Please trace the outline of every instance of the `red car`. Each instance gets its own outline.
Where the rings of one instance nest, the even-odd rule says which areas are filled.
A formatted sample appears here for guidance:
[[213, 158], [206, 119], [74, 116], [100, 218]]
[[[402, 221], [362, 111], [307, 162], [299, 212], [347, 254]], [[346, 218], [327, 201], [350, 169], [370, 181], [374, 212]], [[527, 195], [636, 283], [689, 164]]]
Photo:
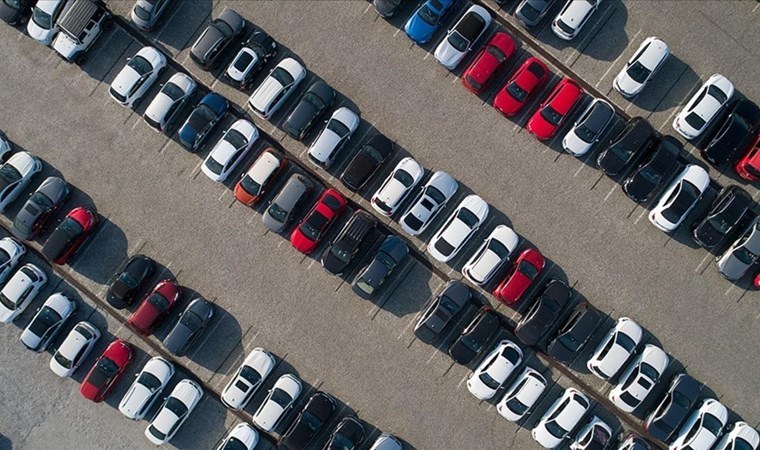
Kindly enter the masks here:
[[293, 231], [290, 237], [290, 241], [293, 247], [305, 254], [311, 253], [317, 246], [320, 240], [330, 226], [346, 207], [347, 201], [337, 190], [331, 189], [327, 189], [298, 226]]
[[97, 360], [83, 381], [80, 387], [80, 393], [86, 398], [94, 402], [98, 403], [102, 401], [106, 398], [117, 381], [134, 358], [134, 351], [131, 345], [125, 341], [120, 339], [115, 339], [108, 346]]
[[550, 72], [545, 63], [536, 57], [531, 57], [525, 61], [509, 80], [501, 91], [496, 96], [493, 102], [493, 106], [506, 117], [512, 116], [518, 113], [525, 105], [531, 96], [541, 88], [549, 78]]
[[69, 212], [64, 219], [56, 228], [45, 243], [42, 249], [43, 255], [48, 259], [59, 265], [65, 264], [72, 258], [95, 229], [98, 222], [97, 215], [86, 207], [77, 207]]
[[562, 125], [572, 110], [581, 98], [583, 92], [580, 86], [574, 81], [568, 78], [563, 78], [556, 86], [532, 116], [527, 124], [528, 131], [534, 134], [538, 139], [543, 140], [551, 138]]
[[465, 87], [473, 93], [478, 94], [482, 92], [496, 73], [503, 67], [513, 54], [515, 49], [515, 43], [512, 37], [506, 33], [502, 32], [498, 32], [492, 38], [483, 48], [463, 74], [462, 78], [462, 82]]
[[142, 301], [139, 306], [130, 316], [127, 324], [140, 334], [145, 336], [150, 335], [161, 320], [178, 301], [182, 294], [179, 285], [173, 280], [166, 279], [159, 282], [153, 289]]
[[758, 133], [750, 147], [750, 149], [734, 166], [736, 172], [744, 179], [751, 182], [756, 181], [760, 179], [760, 133]]
[[503, 280], [492, 293], [498, 300], [507, 305], [513, 305], [518, 302], [526, 291], [537, 278], [545, 266], [545, 259], [537, 249], [529, 248], [521, 252], [514, 264]]

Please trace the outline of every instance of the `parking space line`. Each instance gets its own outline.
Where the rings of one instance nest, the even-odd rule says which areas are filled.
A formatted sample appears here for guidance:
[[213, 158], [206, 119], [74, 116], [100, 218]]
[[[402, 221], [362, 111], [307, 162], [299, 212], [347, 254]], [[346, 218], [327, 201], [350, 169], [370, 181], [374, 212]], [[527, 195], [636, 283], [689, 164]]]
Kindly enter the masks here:
[[612, 188], [610, 190], [605, 197], [603, 201], [606, 202], [612, 194], [617, 188], [617, 184], [613, 184]]
[[697, 272], [699, 272], [701, 267], [712, 255], [708, 252], [705, 256], [696, 267], [694, 271]]
[[457, 389], [461, 388], [462, 384], [467, 380], [472, 372], [468, 373], [460, 380], [460, 381], [457, 385]]
[[372, 5], [370, 2], [365, 9], [362, 14], [366, 14], [369, 11], [372, 6]]
[[[620, 53], [620, 54], [609, 66], [608, 68], [602, 76], [597, 82], [594, 87], [598, 87], [601, 82], [603, 81], [620, 59], [625, 53], [625, 51], [624, 51]], [[638, 36], [641, 33], [642, 29], [639, 29], [635, 34], [629, 41], [629, 42], [633, 42]]]

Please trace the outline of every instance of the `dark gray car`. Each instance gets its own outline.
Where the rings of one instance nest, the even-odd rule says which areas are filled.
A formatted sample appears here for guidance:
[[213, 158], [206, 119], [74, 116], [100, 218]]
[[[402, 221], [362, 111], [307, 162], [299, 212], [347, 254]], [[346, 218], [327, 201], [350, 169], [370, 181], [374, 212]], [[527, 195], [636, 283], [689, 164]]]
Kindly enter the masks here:
[[531, 28], [537, 26], [547, 14], [556, 1], [557, 0], [523, 0], [517, 7], [514, 13], [515, 16], [522, 25], [528, 28]]
[[332, 242], [329, 248], [324, 251], [321, 258], [321, 263], [327, 272], [336, 275], [341, 275], [348, 266], [359, 251], [361, 244], [374, 229], [376, 225], [376, 219], [370, 214], [362, 210], [356, 210], [352, 216], [338, 235]]
[[245, 21], [236, 11], [229, 9], [225, 9], [219, 16], [212, 21], [192, 46], [190, 54], [191, 58], [201, 67], [205, 70], [211, 70], [219, 61], [219, 57], [229, 45], [236, 38], [241, 35], [245, 28]]
[[213, 306], [205, 300], [200, 298], [195, 298], [186, 308], [180, 316], [177, 322], [163, 341], [164, 345], [168, 351], [177, 356], [181, 356], [185, 355], [192, 345], [208, 324], [213, 315]]
[[62, 178], [51, 176], [44, 180], [30, 197], [16, 216], [12, 228], [12, 232], [17, 238], [25, 240], [31, 239], [40, 233], [49, 222], [50, 219], [71, 194], [67, 183]]
[[311, 127], [321, 115], [325, 111], [332, 105], [336, 95], [334, 89], [322, 81], [315, 81], [301, 97], [296, 106], [287, 118], [282, 127], [285, 132], [295, 139], [302, 140], [305, 136]]
[[429, 302], [422, 315], [415, 326], [414, 332], [418, 339], [428, 344], [433, 344], [446, 327], [457, 314], [466, 306], [470, 299], [472, 294], [470, 289], [463, 283], [457, 280], [450, 280], [444, 287], [440, 293]]
[[357, 275], [352, 284], [352, 289], [355, 294], [365, 299], [371, 299], [382, 285], [386, 279], [409, 254], [409, 249], [405, 242], [396, 235], [391, 235], [386, 237], [380, 246], [372, 261]]
[[562, 363], [568, 365], [572, 363], [590, 339], [600, 323], [602, 317], [599, 311], [594, 308], [587, 302], [581, 302], [576, 307], [572, 315], [558, 333], [549, 346], [547, 352], [550, 356]]
[[282, 231], [293, 218], [293, 213], [305, 199], [312, 188], [312, 184], [305, 176], [298, 174], [293, 174], [267, 208], [262, 217], [263, 222], [270, 230], [278, 233]]

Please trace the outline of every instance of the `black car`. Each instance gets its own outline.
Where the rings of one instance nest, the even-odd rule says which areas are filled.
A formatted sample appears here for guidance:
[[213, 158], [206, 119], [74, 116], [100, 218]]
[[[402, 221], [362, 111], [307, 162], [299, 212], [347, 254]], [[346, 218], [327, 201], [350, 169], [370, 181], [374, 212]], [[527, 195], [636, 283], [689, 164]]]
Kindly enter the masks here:
[[70, 195], [70, 190], [67, 183], [62, 179], [58, 177], [51, 176], [44, 180], [27, 201], [22, 208], [17, 214], [13, 223], [12, 232], [18, 239], [28, 240], [33, 238], [43, 231], [49, 220], [62, 205]]
[[654, 437], [663, 442], [668, 443], [679, 429], [699, 398], [700, 391], [700, 387], [696, 380], [690, 376], [683, 373], [676, 376], [671, 383], [667, 393], [659, 405], [647, 418], [643, 427]]
[[383, 163], [386, 161], [393, 151], [393, 142], [382, 134], [376, 134], [358, 151], [344, 170], [340, 177], [340, 179], [347, 188], [354, 192], [361, 190], [362, 188]]
[[760, 124], [760, 108], [751, 101], [746, 99], [741, 99], [733, 107], [719, 130], [707, 147], [700, 151], [702, 157], [716, 167], [729, 163], [733, 163], [739, 152], [748, 146], [755, 132]]
[[754, 218], [754, 214], [751, 209], [753, 201], [749, 194], [739, 186], [732, 185], [724, 188], [715, 200], [706, 216], [693, 227], [692, 238], [697, 244], [709, 251], [714, 249], [719, 250], [730, 235], [735, 231], [744, 229], [750, 220]]
[[379, 15], [385, 18], [389, 18], [395, 15], [398, 11], [402, 5], [403, 0], [373, 0], [373, 4], [375, 8]]
[[238, 36], [242, 34], [245, 28], [245, 21], [236, 11], [229, 9], [225, 9], [219, 16], [212, 21], [198, 38], [191, 48], [190, 55], [192, 60], [205, 70], [210, 70], [218, 64], [224, 51]]
[[549, 345], [547, 352], [549, 356], [564, 364], [570, 364], [584, 347], [591, 337], [593, 333], [597, 328], [602, 318], [601, 314], [587, 302], [581, 302], [575, 308], [574, 312]]
[[514, 14], [515, 18], [524, 26], [528, 28], [532, 28], [539, 24], [540, 22], [552, 8], [556, 0], [522, 0], [515, 9]]
[[312, 395], [303, 409], [281, 438], [280, 445], [283, 447], [291, 450], [306, 449], [315, 436], [319, 433], [333, 415], [336, 409], [336, 403], [332, 396], [323, 392], [317, 392]]
[[323, 81], [315, 81], [301, 97], [295, 107], [282, 125], [283, 130], [291, 137], [298, 140], [302, 140], [315, 122], [332, 104], [336, 96], [335, 90]]
[[322, 450], [355, 450], [364, 440], [366, 433], [365, 428], [359, 420], [352, 416], [345, 416], [338, 424], [333, 431]]
[[4, 0], [0, 2], [0, 18], [10, 25], [17, 25], [21, 23], [23, 18], [30, 10], [33, 4], [33, 0]]
[[501, 327], [500, 321], [498, 317], [491, 308], [483, 305], [467, 327], [461, 333], [454, 343], [449, 347], [448, 352], [452, 359], [459, 364], [469, 364], [484, 348]]
[[128, 260], [117, 273], [108, 290], [106, 296], [107, 302], [113, 307], [117, 309], [122, 309], [132, 304], [138, 291], [143, 284], [152, 274], [155, 268], [155, 263], [150, 257], [143, 255], [135, 255]]
[[628, 166], [645, 153], [647, 149], [654, 145], [659, 141], [660, 137], [659, 133], [654, 129], [648, 121], [641, 117], [635, 117], [629, 121], [625, 128], [620, 132], [607, 148], [598, 155], [597, 160], [597, 165], [607, 176], [614, 177], [620, 175]]
[[650, 154], [633, 172], [623, 183], [623, 189], [628, 197], [637, 202], [646, 202], [658, 188], [667, 180], [674, 169], [680, 152], [682, 147], [678, 140], [670, 136], [665, 136], [654, 150]]
[[[254, 76], [267, 61], [277, 53], [277, 43], [272, 37], [262, 30], [256, 30], [243, 44], [243, 49], [241, 49], [230, 64], [230, 68], [225, 72], [225, 77], [240, 89], [247, 89], [253, 80]], [[230, 76], [231, 73], [237, 74], [238, 76]]]
[[408, 255], [409, 249], [406, 243], [400, 237], [393, 235], [388, 235], [379, 248], [372, 261], [357, 275], [352, 284], [352, 291], [363, 299], [371, 299], [382, 285], [386, 279]]
[[418, 339], [428, 344], [434, 343], [448, 324], [468, 303], [472, 295], [471, 290], [463, 283], [457, 280], [450, 280], [444, 287], [440, 293], [429, 302], [422, 315], [415, 326], [414, 332]]
[[374, 217], [370, 213], [357, 209], [341, 231], [335, 238], [330, 245], [323, 253], [321, 259], [321, 263], [325, 270], [334, 275], [341, 275], [346, 268], [357, 254], [361, 244], [365, 239], [375, 228], [377, 223]]
[[532, 346], [539, 344], [547, 334], [548, 335], [557, 324], [564, 308], [569, 302], [571, 295], [571, 289], [563, 282], [557, 279], [552, 279], [548, 281], [539, 297], [534, 303], [530, 309], [521, 319], [515, 327], [515, 334], [524, 344]]
[[185, 309], [172, 329], [164, 339], [163, 343], [167, 350], [176, 356], [184, 356], [193, 343], [201, 334], [210, 321], [213, 316], [213, 306], [205, 300], [200, 298], [195, 298]]

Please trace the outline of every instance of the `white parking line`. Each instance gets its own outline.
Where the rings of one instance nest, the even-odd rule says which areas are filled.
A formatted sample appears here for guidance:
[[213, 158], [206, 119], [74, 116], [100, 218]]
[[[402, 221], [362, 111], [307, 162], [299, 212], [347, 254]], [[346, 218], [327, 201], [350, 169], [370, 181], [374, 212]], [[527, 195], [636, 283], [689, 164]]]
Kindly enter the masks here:
[[707, 259], [711, 257], [711, 253], [707, 253], [697, 266], [694, 271], [697, 272], [698, 272]]
[[368, 4], [363, 13], [364, 14], [365, 14], [369, 11], [372, 6], [371, 2], [370, 4]]
[[760, 3], [759, 3], [754, 7], [756, 8], [753, 8], [752, 12], [754, 12], [760, 7]]
[[728, 295], [732, 290], [734, 287], [734, 286], [732, 283], [726, 291], [724, 295], [724, 296], [728, 296]]
[[393, 35], [394, 37], [398, 35], [400, 33], [401, 29], [402, 28], [398, 28], [394, 34]]
[[604, 200], [604, 202], [606, 202], [615, 190], [617, 187], [617, 185], [615, 183], [613, 186], [605, 197]]
[[221, 201], [224, 197], [225, 195], [228, 191], [228, 189], [222, 184], [223, 189], [221, 195], [219, 196], [218, 201]]
[[411, 321], [407, 324], [400, 334], [398, 335], [397, 340], [400, 340], [401, 338], [412, 325], [413, 324], [418, 320], [418, 317], [421, 313], [421, 311], [414, 315], [414, 316]]
[[[595, 85], [595, 87], [598, 87], [601, 82], [603, 81], [623, 55], [624, 55], [624, 51], [613, 61], [605, 72]], [[631, 42], [635, 41], [636, 37], [641, 33], [642, 29], [640, 29], [640, 30], [636, 32], [634, 36], [631, 38], [629, 42]]]
[[461, 385], [466, 381], [470, 374], [471, 373], [467, 373], [460, 381], [457, 385], [458, 390], [460, 387], [461, 389]]
[[637, 224], [641, 219], [647, 212], [647, 210], [648, 209], [644, 208], [641, 213], [638, 217], [634, 222], [634, 224]]

